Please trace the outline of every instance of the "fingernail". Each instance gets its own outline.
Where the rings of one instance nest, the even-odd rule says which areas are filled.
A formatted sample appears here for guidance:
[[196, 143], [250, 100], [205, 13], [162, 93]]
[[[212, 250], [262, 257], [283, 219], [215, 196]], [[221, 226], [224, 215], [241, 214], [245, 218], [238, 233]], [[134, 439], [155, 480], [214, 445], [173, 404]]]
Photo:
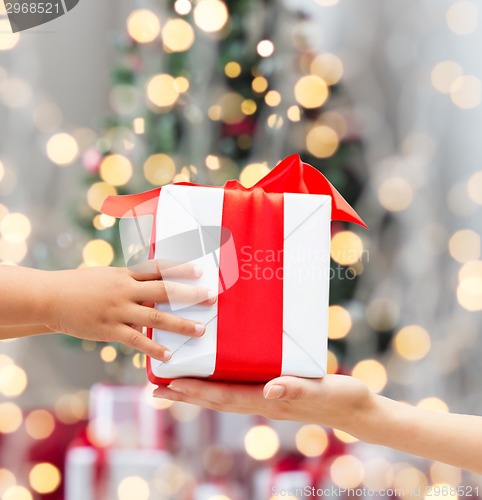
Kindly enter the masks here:
[[162, 356], [162, 360], [165, 361], [169, 361], [172, 357], [172, 352], [168, 351], [170, 350], [165, 350]]
[[201, 277], [203, 273], [203, 269], [202, 268], [198, 266], [194, 266], [194, 272], [197, 277]]
[[217, 295], [214, 291], [210, 290], [209, 292], [208, 290], [208, 299], [209, 301], [214, 303], [216, 300]]
[[264, 397], [267, 399], [277, 399], [281, 397], [285, 394], [285, 387], [278, 385], [272, 385], [265, 394]]
[[171, 382], [167, 387], [167, 388], [176, 392], [182, 393], [186, 393], [185, 389], [181, 387], [176, 386], [176, 385]]
[[206, 330], [206, 326], [203, 324], [198, 323], [200, 324], [195, 324], [195, 333], [200, 336], [204, 334]]

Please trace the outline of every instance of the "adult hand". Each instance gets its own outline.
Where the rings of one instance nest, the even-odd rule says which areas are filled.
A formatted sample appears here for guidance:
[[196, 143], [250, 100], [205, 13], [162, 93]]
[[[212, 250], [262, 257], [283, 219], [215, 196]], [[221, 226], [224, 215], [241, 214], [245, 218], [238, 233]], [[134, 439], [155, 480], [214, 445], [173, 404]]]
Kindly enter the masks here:
[[159, 387], [154, 392], [154, 396], [193, 404], [220, 411], [236, 413], [256, 414], [272, 419], [301, 421], [325, 425], [349, 431], [356, 416], [368, 412], [373, 404], [373, 395], [363, 383], [352, 377], [340, 375], [328, 375], [322, 379], [308, 379], [286, 376], [274, 379], [266, 384], [244, 384], [204, 381], [195, 379], [176, 379], [166, 387]]

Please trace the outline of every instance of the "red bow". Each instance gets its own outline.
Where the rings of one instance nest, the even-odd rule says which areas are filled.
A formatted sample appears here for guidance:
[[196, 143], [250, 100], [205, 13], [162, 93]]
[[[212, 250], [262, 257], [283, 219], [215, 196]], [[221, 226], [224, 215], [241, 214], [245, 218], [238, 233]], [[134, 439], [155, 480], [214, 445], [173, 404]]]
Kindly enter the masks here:
[[[259, 187], [268, 193], [299, 193], [328, 195], [332, 197], [332, 220], [339, 220], [356, 223], [367, 229], [369, 228], [332, 184], [320, 172], [310, 165], [302, 162], [299, 155], [291, 155], [282, 161], [257, 183], [250, 188], [246, 188], [236, 180], [227, 181], [223, 189], [251, 191]], [[108, 196], [102, 205], [101, 212], [118, 218], [154, 214], [156, 211], [157, 201], [161, 188], [157, 188], [140, 194], [120, 196]], [[197, 184], [183, 182], [176, 184], [193, 186]]]

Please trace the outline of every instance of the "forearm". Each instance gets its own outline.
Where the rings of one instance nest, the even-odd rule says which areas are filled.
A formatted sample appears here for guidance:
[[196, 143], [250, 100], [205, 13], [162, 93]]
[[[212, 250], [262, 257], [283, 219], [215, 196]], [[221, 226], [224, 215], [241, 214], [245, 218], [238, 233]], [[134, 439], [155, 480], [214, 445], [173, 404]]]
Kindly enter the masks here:
[[30, 336], [49, 333], [53, 333], [51, 329], [44, 325], [21, 325], [17, 326], [0, 326], [0, 340], [12, 339], [17, 338]]
[[46, 324], [49, 320], [49, 315], [48, 306], [52, 299], [51, 295], [55, 292], [48, 285], [48, 272], [25, 268], [5, 266], [0, 266], [0, 326], [29, 325], [37, 325]]
[[364, 441], [385, 446], [415, 455], [450, 464], [477, 473], [482, 473], [482, 417], [476, 416], [444, 413], [424, 410], [377, 395], [373, 399], [372, 410], [364, 413], [352, 423], [347, 431]]

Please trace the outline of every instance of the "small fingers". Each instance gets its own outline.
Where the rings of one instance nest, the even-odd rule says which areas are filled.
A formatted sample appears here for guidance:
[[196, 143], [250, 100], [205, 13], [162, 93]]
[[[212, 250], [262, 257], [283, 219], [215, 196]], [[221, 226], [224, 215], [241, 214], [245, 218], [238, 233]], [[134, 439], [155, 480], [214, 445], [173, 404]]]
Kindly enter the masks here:
[[142, 325], [148, 328], [152, 328], [160, 330], [164, 330], [189, 336], [198, 337], [203, 335], [206, 330], [206, 326], [202, 323], [186, 319], [148, 307], [141, 306], [141, 307], [136, 308], [136, 312], [133, 316], [133, 323]]
[[180, 302], [188, 304], [196, 304], [211, 305], [215, 303], [217, 299], [216, 293], [214, 291], [207, 289], [170, 281], [150, 281], [139, 284], [137, 296], [138, 300], [142, 302], [153, 302], [157, 303], [166, 302]]
[[131, 275], [138, 281], [146, 281], [170, 278], [191, 279], [197, 279], [201, 277], [203, 272], [201, 268], [190, 263], [186, 263], [169, 260], [153, 259], [130, 267]]
[[115, 340], [135, 349], [153, 358], [163, 361], [167, 361], [172, 357], [172, 353], [168, 349], [145, 336], [133, 328], [127, 327], [122, 332]]

